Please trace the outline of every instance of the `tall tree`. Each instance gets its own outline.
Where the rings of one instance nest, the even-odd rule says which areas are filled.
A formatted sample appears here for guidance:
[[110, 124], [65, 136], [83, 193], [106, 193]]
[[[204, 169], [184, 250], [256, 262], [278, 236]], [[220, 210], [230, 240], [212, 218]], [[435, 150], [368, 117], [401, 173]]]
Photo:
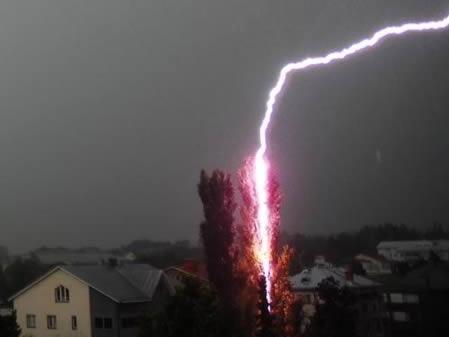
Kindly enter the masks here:
[[289, 279], [289, 271], [293, 256], [293, 249], [287, 246], [281, 246], [280, 237], [280, 216], [282, 196], [280, 190], [279, 183], [271, 169], [269, 172], [269, 183], [268, 187], [269, 193], [270, 223], [271, 233], [271, 250], [272, 272], [272, 283], [271, 296], [272, 300], [271, 307], [271, 311], [274, 320], [273, 324], [277, 335], [281, 335], [285, 337], [291, 337], [294, 333], [294, 323], [295, 317], [293, 314], [294, 296]]
[[266, 287], [267, 287], [265, 278], [262, 274], [259, 278], [258, 287], [258, 292], [259, 296], [258, 297], [257, 314], [256, 319], [257, 321], [256, 326], [256, 330], [255, 337], [275, 337], [273, 326], [273, 322], [271, 313], [269, 311], [269, 304], [267, 300], [267, 294]]
[[[261, 285], [266, 286], [266, 282], [261, 282], [260, 277], [261, 271], [255, 256], [254, 246], [257, 244], [252, 240], [257, 240], [257, 234], [254, 230], [257, 226], [257, 202], [253, 177], [254, 168], [252, 159], [247, 159], [239, 172], [239, 187], [242, 199], [240, 210], [242, 224], [238, 227], [239, 249], [239, 265], [241, 269], [240, 275], [246, 278], [246, 287], [242, 288], [241, 302], [247, 304], [246, 311], [248, 316], [257, 312], [259, 317], [265, 313], [271, 317], [269, 332], [288, 337], [294, 335], [294, 320], [293, 309], [294, 299], [289, 280], [289, 270], [294, 251], [287, 246], [281, 248], [280, 239], [280, 222], [281, 196], [279, 185], [273, 173], [269, 170], [268, 203], [270, 211], [271, 263], [271, 279], [272, 283], [271, 290], [271, 303], [266, 302], [266, 298], [259, 298], [266, 295], [266, 288], [262, 292]], [[256, 329], [259, 334], [266, 330], [259, 325], [267, 320], [257, 319]], [[261, 308], [265, 303], [266, 309]], [[271, 312], [267, 311], [270, 305]]]
[[234, 243], [235, 233], [234, 214], [236, 207], [236, 203], [234, 199], [234, 191], [230, 175], [216, 169], [210, 176], [203, 170], [200, 177], [200, 181], [198, 185], [198, 192], [203, 205], [204, 219], [200, 226], [201, 237], [205, 252], [209, 279], [215, 287], [229, 321], [229, 327], [231, 331], [235, 326], [235, 289], [236, 285], [235, 276], [236, 257]]
[[238, 256], [237, 270], [238, 280], [238, 285], [237, 294], [239, 299], [240, 313], [240, 328], [249, 336], [253, 336], [256, 328], [256, 318], [258, 310], [258, 305], [260, 294], [260, 271], [255, 253], [255, 249], [257, 209], [255, 194], [255, 188], [253, 178], [253, 166], [251, 159], [247, 159], [238, 173], [239, 189], [241, 198], [241, 202], [239, 211], [240, 215], [240, 222], [237, 228]]

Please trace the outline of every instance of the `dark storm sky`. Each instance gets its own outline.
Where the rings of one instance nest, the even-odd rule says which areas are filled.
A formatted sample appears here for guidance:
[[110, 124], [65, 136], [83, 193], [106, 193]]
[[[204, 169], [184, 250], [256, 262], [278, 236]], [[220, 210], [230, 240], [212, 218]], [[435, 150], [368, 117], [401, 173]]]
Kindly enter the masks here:
[[[200, 168], [236, 170], [245, 156], [253, 152], [257, 144], [257, 130], [268, 91], [283, 63], [340, 48], [388, 24], [443, 17], [449, 13], [448, 0], [219, 0], [38, 0], [28, 1], [6, 0], [0, 2], [0, 244], [7, 244], [12, 251], [23, 251], [41, 245], [88, 245], [115, 246], [136, 238], [196, 240], [201, 213], [196, 188]], [[339, 64], [307, 72], [292, 78], [277, 110], [272, 132], [271, 155], [285, 193], [283, 228], [290, 231], [325, 232], [354, 229], [363, 225], [391, 221], [423, 226], [436, 220], [449, 224], [449, 131], [449, 31], [411, 35], [383, 43], [379, 48]]]

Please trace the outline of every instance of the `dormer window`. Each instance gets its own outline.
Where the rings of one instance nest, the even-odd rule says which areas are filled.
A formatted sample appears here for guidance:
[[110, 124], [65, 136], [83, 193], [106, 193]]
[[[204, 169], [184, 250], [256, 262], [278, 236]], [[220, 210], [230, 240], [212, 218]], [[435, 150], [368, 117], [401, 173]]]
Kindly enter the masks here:
[[61, 285], [55, 289], [55, 302], [58, 303], [68, 303], [70, 300], [70, 294], [69, 289]]

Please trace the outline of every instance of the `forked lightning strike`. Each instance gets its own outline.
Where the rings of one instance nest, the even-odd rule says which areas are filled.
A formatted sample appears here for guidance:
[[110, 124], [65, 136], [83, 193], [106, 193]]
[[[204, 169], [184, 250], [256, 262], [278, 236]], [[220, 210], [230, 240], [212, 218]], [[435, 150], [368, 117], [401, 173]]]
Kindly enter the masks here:
[[333, 52], [325, 56], [310, 58], [294, 63], [290, 63], [284, 66], [275, 85], [270, 91], [263, 120], [259, 130], [260, 146], [255, 155], [254, 170], [254, 180], [256, 192], [257, 204], [257, 247], [256, 256], [267, 285], [267, 297], [269, 304], [271, 299], [271, 257], [270, 209], [268, 203], [268, 174], [269, 164], [265, 156], [267, 148], [267, 132], [277, 99], [284, 87], [287, 77], [290, 73], [314, 66], [325, 65], [340, 60], [344, 59], [348, 56], [372, 47], [382, 40], [393, 35], [400, 35], [409, 32], [433, 30], [440, 30], [449, 26], [449, 16], [439, 21], [434, 21], [418, 23], [409, 23], [398, 26], [387, 27], [375, 33], [371, 38], [365, 39], [339, 51]]

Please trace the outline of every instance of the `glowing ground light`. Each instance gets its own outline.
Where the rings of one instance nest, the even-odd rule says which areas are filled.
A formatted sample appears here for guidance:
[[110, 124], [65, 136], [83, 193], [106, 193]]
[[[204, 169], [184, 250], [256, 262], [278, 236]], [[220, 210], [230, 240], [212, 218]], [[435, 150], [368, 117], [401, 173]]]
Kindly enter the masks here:
[[281, 69], [279, 77], [275, 85], [270, 91], [263, 120], [259, 130], [260, 146], [255, 155], [254, 170], [254, 178], [257, 201], [257, 240], [256, 255], [267, 285], [267, 297], [269, 304], [271, 301], [271, 250], [270, 213], [268, 202], [268, 173], [269, 163], [265, 156], [267, 145], [267, 131], [278, 95], [282, 92], [288, 75], [293, 72], [308, 68], [314, 66], [325, 65], [340, 60], [344, 59], [348, 56], [372, 47], [382, 40], [392, 35], [400, 35], [409, 32], [433, 30], [440, 30], [449, 26], [449, 16], [439, 21], [434, 21], [418, 23], [409, 23], [398, 26], [387, 27], [375, 33], [371, 38], [365, 39], [339, 51], [333, 52], [325, 56], [305, 59], [295, 63], [290, 63], [286, 65]]

